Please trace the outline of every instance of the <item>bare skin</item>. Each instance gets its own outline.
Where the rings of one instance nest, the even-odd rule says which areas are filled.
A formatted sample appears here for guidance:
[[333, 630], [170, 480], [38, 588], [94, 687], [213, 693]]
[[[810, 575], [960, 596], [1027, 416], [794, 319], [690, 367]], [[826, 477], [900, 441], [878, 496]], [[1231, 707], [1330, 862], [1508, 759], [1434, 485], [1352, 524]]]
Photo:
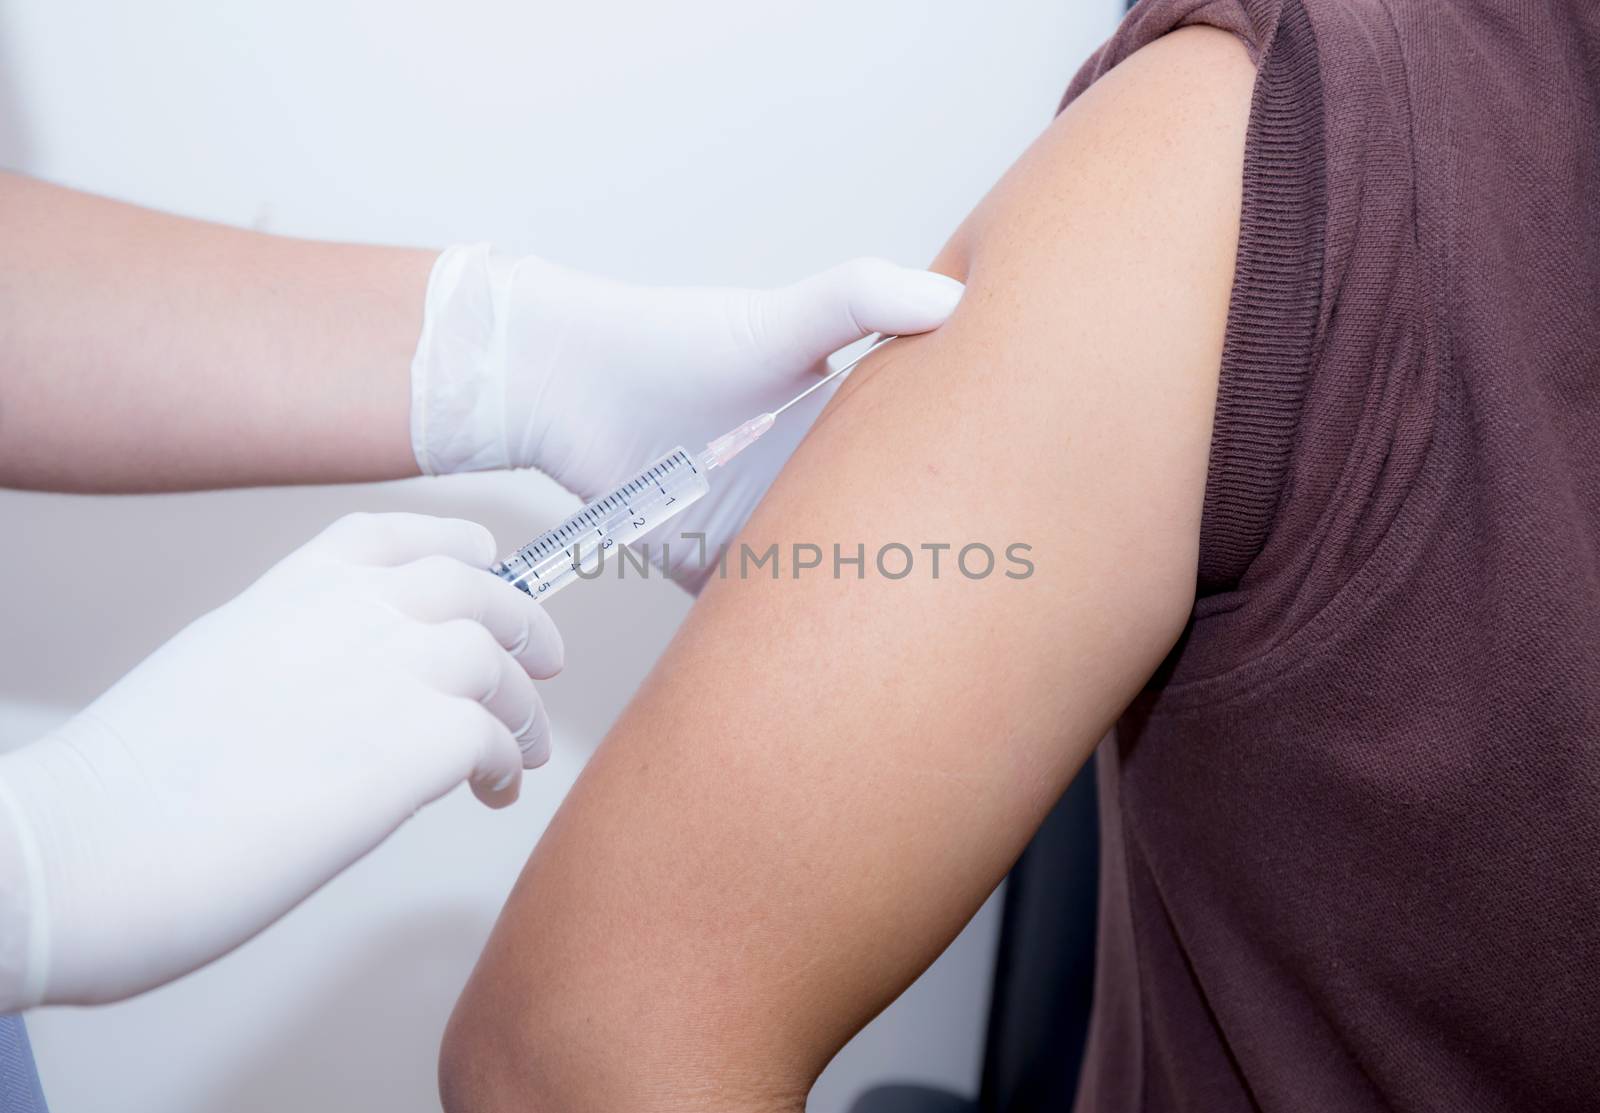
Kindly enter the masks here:
[[[1237, 238], [1245, 131], [1254, 72], [1242, 47], [1224, 33], [1195, 28], [1174, 33], [1128, 60], [1059, 118], [960, 229], [935, 266], [969, 283], [961, 309], [938, 333], [892, 344], [856, 373], [776, 483], [743, 534], [753, 551], [805, 541], [869, 554], [864, 578], [818, 572], [713, 580], [652, 676], [585, 771], [529, 862], [459, 1004], [443, 1045], [441, 1088], [448, 1111], [795, 1111], [834, 1052], [935, 959], [992, 890], [1086, 756], [1176, 642], [1192, 608], [1208, 447]], [[1030, 544], [1031, 577], [967, 579], [952, 560], [964, 543]], [[891, 543], [954, 542], [936, 579], [925, 556], [902, 581], [879, 576], [870, 555]], [[1057, 500], [1043, 512], [1036, 492], [1046, 479]]]
[[0, 172], [0, 486], [75, 492], [126, 492], [252, 485], [389, 479], [418, 474], [409, 441], [410, 361], [417, 341], [433, 252], [310, 242], [270, 236], [163, 214]]

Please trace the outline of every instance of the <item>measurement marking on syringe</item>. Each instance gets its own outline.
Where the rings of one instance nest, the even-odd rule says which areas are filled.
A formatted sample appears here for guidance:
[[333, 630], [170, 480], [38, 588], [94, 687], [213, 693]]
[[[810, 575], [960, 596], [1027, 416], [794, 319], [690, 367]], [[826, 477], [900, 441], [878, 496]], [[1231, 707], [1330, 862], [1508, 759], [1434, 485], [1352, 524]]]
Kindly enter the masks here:
[[[695, 504], [709, 489], [704, 473], [722, 466], [771, 428], [775, 418], [801, 399], [852, 369], [862, 356], [813, 383], [787, 403], [746, 422], [708, 443], [705, 453], [691, 453], [680, 446], [596, 499], [495, 567], [495, 572], [533, 595], [523, 580], [536, 580], [544, 597], [576, 581], [581, 575], [578, 537], [592, 529], [599, 537], [601, 551], [615, 544], [627, 544], [677, 515], [685, 506]], [[867, 350], [872, 351], [891, 338], [884, 337]], [[548, 580], [534, 565], [548, 569]]]

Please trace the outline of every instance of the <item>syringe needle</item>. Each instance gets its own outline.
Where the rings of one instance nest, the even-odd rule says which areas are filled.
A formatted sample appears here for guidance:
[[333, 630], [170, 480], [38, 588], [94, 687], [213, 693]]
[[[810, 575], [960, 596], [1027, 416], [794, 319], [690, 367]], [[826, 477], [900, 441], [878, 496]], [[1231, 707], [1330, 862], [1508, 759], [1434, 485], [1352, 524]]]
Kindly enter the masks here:
[[881, 337], [869, 346], [862, 354], [838, 369], [829, 373], [776, 409], [759, 415], [709, 442], [702, 461], [708, 469], [724, 465], [771, 429], [779, 415], [831, 381], [848, 372], [874, 351], [895, 337], [891, 335]]
[[771, 412], [774, 419], [779, 415], [831, 381], [847, 373], [874, 351], [897, 337], [891, 335], [880, 337], [858, 356], [843, 366], [826, 374], [793, 398]]

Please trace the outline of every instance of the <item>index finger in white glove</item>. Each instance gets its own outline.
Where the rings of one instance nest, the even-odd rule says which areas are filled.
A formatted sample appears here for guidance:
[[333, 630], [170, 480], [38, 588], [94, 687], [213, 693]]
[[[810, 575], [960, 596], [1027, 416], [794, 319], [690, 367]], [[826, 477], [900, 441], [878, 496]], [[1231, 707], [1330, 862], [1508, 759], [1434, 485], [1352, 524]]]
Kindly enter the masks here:
[[524, 763], [510, 730], [502, 720], [480, 703], [469, 699], [452, 697], [439, 700], [430, 711], [419, 714], [419, 725], [442, 743], [436, 756], [428, 799], [437, 799], [466, 779], [476, 797], [487, 806], [498, 809], [515, 802], [519, 794]]
[[497, 576], [447, 557], [432, 555], [390, 571], [387, 596], [399, 611], [425, 623], [441, 623], [456, 619], [467, 619], [483, 625], [530, 676], [545, 680], [559, 673], [564, 663], [564, 644], [552, 618], [539, 602]]
[[879, 258], [863, 257], [846, 262], [786, 287], [765, 292], [750, 300], [751, 326], [759, 351], [782, 351], [793, 362], [815, 361], [869, 334], [906, 335], [930, 331], [945, 322], [960, 301], [965, 287], [957, 280], [935, 272], [900, 266]]
[[479, 798], [491, 806], [501, 806], [515, 800], [522, 769], [541, 766], [549, 757], [549, 723], [532, 680], [481, 625], [460, 618], [426, 628], [420, 640], [419, 669], [431, 687], [444, 696], [478, 704], [503, 725], [504, 731], [478, 731], [462, 736], [472, 748], [470, 779]]

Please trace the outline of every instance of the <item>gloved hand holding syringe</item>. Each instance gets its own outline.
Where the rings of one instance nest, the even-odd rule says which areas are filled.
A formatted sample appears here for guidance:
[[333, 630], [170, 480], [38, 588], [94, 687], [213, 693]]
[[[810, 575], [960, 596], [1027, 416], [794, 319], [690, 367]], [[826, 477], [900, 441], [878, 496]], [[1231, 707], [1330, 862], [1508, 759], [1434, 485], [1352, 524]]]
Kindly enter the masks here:
[[624, 483], [584, 507], [495, 566], [491, 571], [541, 601], [580, 578], [580, 573], [620, 547], [636, 541], [688, 508], [709, 491], [709, 472], [724, 465], [770, 430], [783, 412], [849, 371], [894, 336], [880, 337], [856, 358], [823, 376], [782, 405], [750, 419], [714, 439], [699, 453], [680, 446], [653, 461]]

